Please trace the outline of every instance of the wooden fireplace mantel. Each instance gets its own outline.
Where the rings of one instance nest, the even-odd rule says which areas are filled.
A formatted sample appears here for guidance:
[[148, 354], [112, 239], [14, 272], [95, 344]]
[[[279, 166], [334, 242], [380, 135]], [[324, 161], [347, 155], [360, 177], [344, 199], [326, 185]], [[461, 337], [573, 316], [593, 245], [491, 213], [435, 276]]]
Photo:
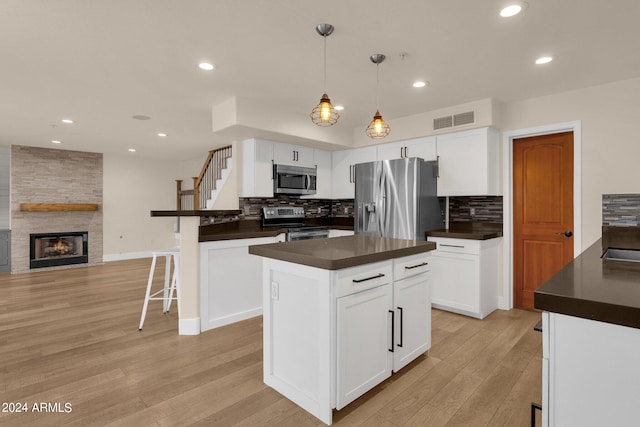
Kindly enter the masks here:
[[86, 203], [20, 203], [20, 211], [33, 212], [45, 212], [68, 211], [96, 211], [100, 208], [98, 204]]

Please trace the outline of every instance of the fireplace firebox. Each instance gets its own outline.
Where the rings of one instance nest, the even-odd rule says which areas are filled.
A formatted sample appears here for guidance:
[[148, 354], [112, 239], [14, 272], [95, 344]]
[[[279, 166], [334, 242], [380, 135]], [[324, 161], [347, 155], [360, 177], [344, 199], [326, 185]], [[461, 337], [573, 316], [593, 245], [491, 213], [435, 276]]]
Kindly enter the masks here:
[[88, 232], [70, 232], [48, 233], [30, 234], [30, 269], [38, 268], [88, 263]]

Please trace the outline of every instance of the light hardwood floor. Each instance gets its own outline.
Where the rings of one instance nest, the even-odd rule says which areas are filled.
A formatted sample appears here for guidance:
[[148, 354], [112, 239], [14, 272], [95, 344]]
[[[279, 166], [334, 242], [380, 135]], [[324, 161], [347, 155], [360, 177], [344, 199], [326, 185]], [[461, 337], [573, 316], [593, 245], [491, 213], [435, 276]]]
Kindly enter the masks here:
[[[152, 426], [319, 426], [323, 424], [264, 384], [262, 380], [262, 326], [260, 317], [193, 336], [178, 336], [176, 311], [162, 315], [159, 301], [151, 302], [143, 331], [137, 330], [150, 259], [113, 262], [98, 266], [15, 275], [0, 273], [0, 401], [7, 410], [10, 403], [27, 403], [28, 413], [0, 413], [0, 426], [89, 426], [93, 425]], [[517, 310], [496, 312], [482, 321], [434, 309], [431, 351], [341, 411], [334, 412], [334, 426], [529, 426], [530, 401], [541, 401], [541, 335], [531, 330], [540, 317], [538, 313]], [[59, 404], [61, 412], [34, 412], [33, 405], [43, 403]], [[156, 270], [156, 285], [160, 287], [163, 266]], [[71, 404], [71, 412], [64, 413], [65, 403]]]

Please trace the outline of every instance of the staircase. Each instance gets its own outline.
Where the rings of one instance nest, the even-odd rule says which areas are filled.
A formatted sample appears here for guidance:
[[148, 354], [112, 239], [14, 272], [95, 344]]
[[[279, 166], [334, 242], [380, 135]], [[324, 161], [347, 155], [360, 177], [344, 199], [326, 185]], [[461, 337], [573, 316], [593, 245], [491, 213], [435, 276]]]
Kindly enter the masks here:
[[193, 189], [186, 190], [182, 188], [182, 180], [176, 180], [177, 186], [177, 211], [188, 210], [210, 210], [212, 209], [219, 194], [231, 171], [233, 165], [232, 150], [232, 146], [221, 147], [210, 151], [198, 177], [193, 177]]

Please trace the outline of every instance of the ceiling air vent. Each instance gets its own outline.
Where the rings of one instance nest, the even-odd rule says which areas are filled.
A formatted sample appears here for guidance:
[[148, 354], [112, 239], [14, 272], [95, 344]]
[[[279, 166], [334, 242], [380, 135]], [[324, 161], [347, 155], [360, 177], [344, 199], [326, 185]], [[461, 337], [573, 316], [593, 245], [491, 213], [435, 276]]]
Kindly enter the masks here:
[[459, 126], [469, 124], [473, 124], [475, 121], [475, 112], [473, 111], [468, 111], [470, 112], [460, 113], [453, 116], [453, 126]]
[[449, 128], [453, 126], [453, 117], [451, 116], [443, 116], [445, 117], [435, 118], [433, 120], [433, 129], [436, 130], [447, 128]]

